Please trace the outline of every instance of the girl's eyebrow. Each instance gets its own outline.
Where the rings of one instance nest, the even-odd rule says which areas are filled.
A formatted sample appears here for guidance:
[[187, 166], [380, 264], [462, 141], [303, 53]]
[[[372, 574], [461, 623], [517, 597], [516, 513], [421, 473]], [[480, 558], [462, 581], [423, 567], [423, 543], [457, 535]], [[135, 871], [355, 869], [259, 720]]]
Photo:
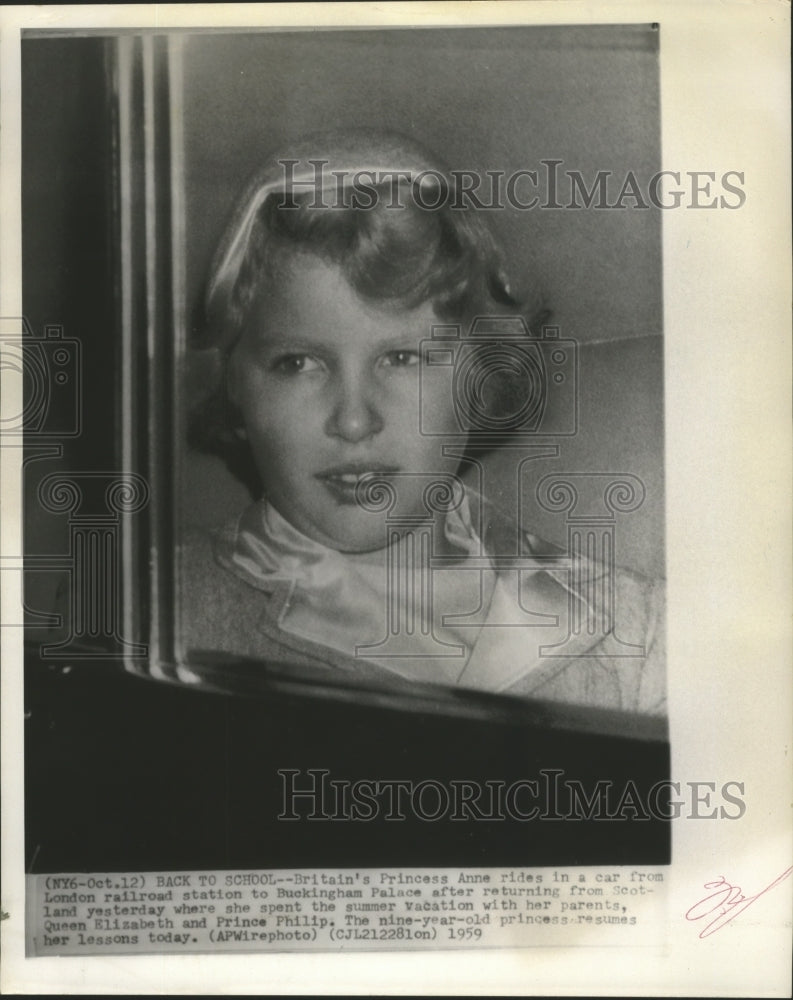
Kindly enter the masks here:
[[327, 342], [313, 339], [309, 336], [302, 336], [286, 335], [260, 330], [255, 334], [255, 340], [257, 347], [264, 348], [274, 352], [298, 353], [308, 351], [315, 352], [326, 351], [329, 346]]
[[[256, 338], [258, 345], [274, 352], [297, 353], [303, 352], [322, 353], [329, 355], [337, 353], [338, 343], [332, 340], [323, 340], [312, 338], [311, 335], [285, 336], [281, 334], [261, 331]], [[368, 343], [374, 353], [379, 353], [397, 350], [417, 350], [422, 341], [429, 338], [428, 334], [412, 334], [407, 332], [378, 342], [373, 339]]]
[[428, 339], [427, 335], [423, 335], [406, 333], [377, 344], [377, 351], [384, 351], [406, 349], [417, 349], [424, 339]]

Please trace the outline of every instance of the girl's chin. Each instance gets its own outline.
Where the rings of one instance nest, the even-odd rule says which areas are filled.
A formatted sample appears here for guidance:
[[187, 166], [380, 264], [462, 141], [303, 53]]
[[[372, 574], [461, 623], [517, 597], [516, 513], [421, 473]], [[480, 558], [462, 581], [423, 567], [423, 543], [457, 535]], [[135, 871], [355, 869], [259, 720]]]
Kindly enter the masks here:
[[351, 554], [371, 552], [385, 548], [389, 541], [386, 531], [385, 524], [381, 524], [380, 530], [358, 531], [335, 531], [328, 535], [324, 544], [341, 552]]
[[303, 511], [300, 517], [290, 516], [289, 505], [282, 512], [283, 516], [305, 535], [328, 548], [348, 554], [361, 554], [385, 549], [395, 541], [395, 533], [402, 534], [406, 525], [389, 519], [387, 511], [368, 511], [352, 505], [340, 504], [333, 510], [324, 510], [321, 517], [311, 518], [309, 512]]
[[393, 523], [388, 526], [384, 520], [380, 523], [379, 530], [336, 532], [331, 536], [323, 539], [323, 543], [327, 546], [345, 554], [362, 554], [384, 550], [400, 540], [406, 530], [406, 526], [400, 527]]
[[317, 525], [310, 532], [310, 536], [327, 547], [349, 554], [370, 552], [385, 548], [389, 540], [387, 524], [383, 515], [374, 515], [370, 512], [357, 511], [351, 515]]

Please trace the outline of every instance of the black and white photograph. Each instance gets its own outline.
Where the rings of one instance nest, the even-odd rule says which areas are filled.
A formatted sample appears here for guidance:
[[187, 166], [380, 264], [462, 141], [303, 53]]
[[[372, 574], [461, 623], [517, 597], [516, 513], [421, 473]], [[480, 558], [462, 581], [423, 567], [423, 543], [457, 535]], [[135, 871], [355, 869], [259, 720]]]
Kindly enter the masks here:
[[[722, 745], [711, 659], [733, 677], [760, 650], [733, 609], [748, 606], [701, 551], [729, 560], [715, 507], [723, 450], [736, 465], [748, 451], [720, 410], [740, 375], [734, 329], [725, 327], [725, 365], [704, 379], [706, 344], [681, 310], [687, 281], [712, 305], [697, 262], [680, 281], [685, 225], [739, 226], [752, 208], [752, 175], [740, 158], [678, 154], [664, 60], [682, 34], [658, 16], [672, 5], [618, 5], [620, 17], [528, 17], [525, 5], [486, 4], [466, 22], [435, 5], [390, 4], [393, 20], [368, 7], [248, 5], [248, 26], [196, 6], [189, 23], [79, 20], [21, 25], [18, 40], [18, 294], [1, 309], [2, 373], [20, 387], [3, 408], [4, 461], [16, 460], [21, 547], [3, 550], [3, 585], [17, 587], [22, 604], [4, 603], [4, 640], [13, 642], [24, 712], [23, 806], [16, 829], [26, 881], [24, 963], [201, 955], [297, 962], [303, 953], [434, 959], [599, 946], [634, 950], [664, 948], [671, 908], [686, 899], [674, 933], [724, 941], [763, 892], [783, 907], [793, 881], [778, 849], [753, 896], [718, 853], [685, 884], [697, 837], [736, 838], [755, 810], [749, 773], [777, 782], [757, 761], [741, 771]], [[780, 739], [790, 682], [752, 710]], [[771, 603], [763, 636], [779, 652], [772, 673], [784, 678], [785, 628]], [[769, 412], [786, 393], [783, 385], [768, 390]]]
[[[395, 864], [669, 861], [662, 782], [669, 778], [665, 739], [661, 234], [657, 27], [631, 26], [202, 33], [23, 38], [24, 219], [32, 234], [23, 274], [26, 319], [36, 328], [74, 289], [75, 320], [37, 346], [68, 350], [80, 316], [81, 389], [86, 422], [29, 499], [50, 520], [119, 519], [76, 535], [60, 616], [67, 634], [43, 645], [41, 663], [62, 713], [73, 688], [88, 760], [101, 739], [109, 773], [117, 774], [127, 741], [91, 725], [104, 683], [152, 719], [169, 706], [128, 778], [143, 781], [132, 824], [119, 802], [108, 820], [81, 810], [89, 828], [72, 860], [51, 819], [76, 790], [42, 765], [45, 787], [28, 786], [32, 870], [97, 866], [92, 849], [122, 869], [352, 864], [361, 854]], [[613, 781], [585, 836], [578, 815], [571, 836], [498, 819], [505, 804], [485, 801], [487, 778], [541, 778]], [[277, 798], [338, 779], [349, 784], [352, 801], [308, 807], [330, 826], [282, 822]], [[358, 782], [434, 781], [420, 800], [404, 788], [410, 833], [370, 814], [391, 806], [354, 796]], [[152, 819], [144, 803], [154, 762], [181, 790], [151, 804], [161, 832], [155, 842], [132, 832]], [[456, 837], [449, 780], [469, 782], [465, 838]], [[228, 808], [185, 836], [187, 818], [211, 790]], [[92, 150], [65, 172], [46, 118], [58, 123], [65, 144]], [[83, 682], [80, 666], [52, 681], [52, 664], [81, 654], [96, 661]], [[102, 303], [84, 295], [84, 283], [100, 261], [108, 277]], [[586, 808], [576, 800], [552, 804], [543, 788], [534, 795], [541, 812]], [[72, 229], [45, 206], [49, 198], [85, 221]], [[125, 668], [174, 685], [168, 690], [120, 675]], [[73, 267], [44, 267], [42, 246]], [[97, 344], [108, 361], [99, 379], [91, 362]], [[233, 698], [195, 698], [205, 688]], [[109, 464], [97, 469], [104, 440]], [[591, 93], [582, 107], [582, 75]]]

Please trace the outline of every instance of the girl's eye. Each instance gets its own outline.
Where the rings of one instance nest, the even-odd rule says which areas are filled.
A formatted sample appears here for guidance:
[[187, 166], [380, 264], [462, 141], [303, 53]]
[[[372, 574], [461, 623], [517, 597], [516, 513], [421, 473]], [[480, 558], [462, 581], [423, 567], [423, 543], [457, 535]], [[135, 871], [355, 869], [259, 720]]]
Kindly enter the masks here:
[[414, 350], [409, 350], [399, 350], [391, 351], [383, 356], [384, 364], [389, 367], [409, 367], [419, 364], [420, 358], [419, 353]]
[[272, 370], [280, 374], [287, 375], [295, 375], [320, 370], [320, 363], [315, 359], [308, 355], [298, 354], [289, 354], [280, 356], [273, 361], [271, 365]]

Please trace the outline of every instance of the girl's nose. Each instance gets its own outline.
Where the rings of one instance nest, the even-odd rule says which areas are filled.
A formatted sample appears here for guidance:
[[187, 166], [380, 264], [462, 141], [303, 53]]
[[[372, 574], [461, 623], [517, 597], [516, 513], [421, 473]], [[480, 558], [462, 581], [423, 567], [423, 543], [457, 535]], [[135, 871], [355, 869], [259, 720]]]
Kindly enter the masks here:
[[326, 432], [331, 436], [355, 443], [373, 436], [382, 430], [384, 422], [374, 393], [359, 381], [346, 381], [338, 387], [336, 398], [326, 424]]

